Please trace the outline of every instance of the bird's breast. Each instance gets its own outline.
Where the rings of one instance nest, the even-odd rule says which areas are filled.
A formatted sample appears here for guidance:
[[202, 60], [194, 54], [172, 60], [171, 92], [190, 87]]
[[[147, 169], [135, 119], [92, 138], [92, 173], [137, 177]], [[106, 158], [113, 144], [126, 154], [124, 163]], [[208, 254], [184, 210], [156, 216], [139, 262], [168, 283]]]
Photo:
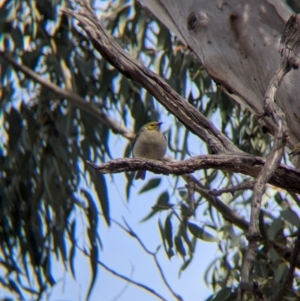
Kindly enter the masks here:
[[135, 143], [133, 150], [133, 156], [136, 157], [140, 157], [150, 159], [158, 160], [162, 160], [166, 152], [167, 147], [167, 143], [165, 138], [163, 134], [159, 132], [152, 132], [150, 131], [145, 133], [141, 133]]

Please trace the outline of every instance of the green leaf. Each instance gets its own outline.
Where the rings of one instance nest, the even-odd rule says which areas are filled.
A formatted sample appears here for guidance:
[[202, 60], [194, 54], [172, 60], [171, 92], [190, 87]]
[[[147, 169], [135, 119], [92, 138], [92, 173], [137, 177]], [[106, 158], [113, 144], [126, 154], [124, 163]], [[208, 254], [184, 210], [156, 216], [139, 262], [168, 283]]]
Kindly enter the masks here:
[[72, 275], [75, 280], [76, 280], [76, 277], [74, 265], [74, 260], [76, 252], [76, 245], [72, 244], [71, 249], [70, 247], [69, 258], [69, 263], [71, 270]]
[[265, 214], [264, 210], [260, 210], [259, 219], [259, 229], [261, 234], [264, 239], [268, 239], [267, 230], [267, 226], [264, 221], [264, 218]]
[[193, 258], [192, 257], [190, 258], [183, 263], [183, 264], [180, 268], [180, 272], [185, 270], [189, 265], [192, 261]]
[[163, 210], [171, 209], [170, 208], [174, 205], [170, 204], [169, 203], [169, 195], [167, 191], [164, 191], [159, 197], [156, 204], [152, 207], [152, 211], [144, 218], [140, 221], [143, 222], [144, 222], [148, 220], [152, 217], [157, 213]]
[[289, 208], [281, 212], [281, 217], [282, 215], [283, 219], [287, 221], [294, 226], [298, 228], [299, 228], [300, 224], [298, 215], [294, 211]]
[[270, 226], [268, 230], [268, 236], [271, 241], [273, 241], [274, 240], [276, 235], [279, 231], [283, 229], [283, 222], [281, 218], [282, 217], [279, 217], [275, 219], [274, 220]]
[[162, 241], [163, 243], [164, 249], [168, 257], [168, 252], [165, 242], [165, 231], [160, 219], [159, 218], [158, 223], [160, 232]]
[[218, 239], [203, 229], [196, 225], [192, 223], [188, 223], [188, 227], [191, 233], [196, 237], [202, 240], [209, 242], [216, 242], [217, 240]]
[[274, 281], [276, 281], [276, 283], [280, 283], [285, 279], [288, 272], [288, 268], [286, 263], [285, 262], [281, 262], [283, 263], [280, 263], [277, 267], [275, 271], [275, 276]]
[[43, 268], [44, 274], [46, 278], [48, 283], [52, 286], [56, 283], [51, 273], [51, 260], [50, 256], [52, 255], [48, 254], [47, 254], [46, 258], [44, 260], [43, 264]]
[[71, 225], [70, 235], [70, 239], [72, 243], [72, 245], [70, 249], [69, 256], [69, 263], [72, 275], [75, 280], [76, 278], [74, 266], [74, 261], [76, 250], [76, 240], [75, 236], [76, 230], [76, 220], [74, 219]]
[[81, 191], [87, 200], [89, 205], [87, 209], [88, 212], [87, 213], [89, 224], [89, 229], [93, 230], [92, 231], [90, 236], [90, 241], [91, 243], [95, 240], [97, 227], [98, 217], [97, 207], [96, 206], [94, 202], [92, 197], [89, 192], [83, 189], [81, 189]]
[[171, 215], [168, 215], [168, 216], [165, 221], [165, 237], [169, 247], [169, 249], [172, 249], [173, 247], [173, 232], [172, 228]]
[[87, 295], [86, 300], [88, 301], [94, 285], [96, 279], [98, 268], [98, 248], [96, 240], [95, 240], [91, 246], [90, 258], [90, 262], [92, 271], [92, 277], [89, 289]]
[[166, 191], [164, 192], [160, 195], [156, 204], [156, 206], [162, 210], [165, 210], [170, 208], [169, 199], [169, 193]]
[[226, 301], [229, 296], [230, 296], [232, 292], [232, 288], [230, 287], [224, 287], [226, 288], [222, 288], [217, 294], [213, 300], [214, 301]]
[[155, 178], [150, 180], [149, 180], [138, 193], [140, 194], [148, 191], [157, 187], [157, 185], [158, 187], [161, 181], [161, 178]]
[[106, 221], [107, 225], [110, 226], [110, 216], [109, 201], [108, 197], [107, 186], [105, 178], [105, 176], [93, 170], [94, 171], [90, 171], [91, 177], [95, 186], [96, 192], [101, 206], [102, 212]]
[[183, 244], [182, 239], [180, 236], [175, 236], [174, 240], [176, 251], [182, 256], [183, 260], [186, 255], [186, 251]]
[[90, 296], [93, 287], [96, 279], [98, 267], [98, 253], [97, 236], [97, 232], [98, 216], [97, 209], [89, 192], [83, 189], [81, 189], [81, 191], [87, 200], [89, 204], [88, 209], [87, 207], [88, 212], [87, 216], [88, 214], [89, 227], [87, 231], [90, 242], [91, 247], [90, 256], [90, 260], [92, 271], [92, 277], [86, 300], [88, 300]]
[[21, 290], [15, 281], [11, 279], [9, 279], [9, 284], [10, 288], [18, 294], [21, 300], [24, 300], [24, 298], [22, 294]]

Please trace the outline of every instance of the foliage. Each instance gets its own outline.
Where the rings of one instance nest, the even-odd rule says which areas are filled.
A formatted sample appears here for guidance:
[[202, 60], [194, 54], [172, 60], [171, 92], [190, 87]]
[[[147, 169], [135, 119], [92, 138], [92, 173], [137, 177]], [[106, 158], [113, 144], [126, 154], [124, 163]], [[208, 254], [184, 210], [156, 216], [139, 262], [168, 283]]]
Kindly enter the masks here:
[[[97, 272], [97, 261], [101, 247], [101, 239], [96, 232], [100, 209], [108, 225], [111, 223], [106, 178], [88, 167], [86, 161], [104, 162], [112, 157], [108, 145], [111, 129], [83, 110], [75, 107], [49, 90], [13, 70], [8, 62], [0, 58], [1, 66], [3, 137], [3, 147], [1, 155], [0, 200], [0, 242], [1, 248], [0, 265], [5, 271], [0, 280], [3, 286], [22, 297], [27, 291], [41, 297], [46, 290], [55, 283], [51, 270], [53, 256], [63, 264], [68, 263], [74, 276], [76, 212], [82, 212], [87, 221], [86, 234], [91, 263], [93, 270], [92, 288]], [[151, 95], [141, 87], [120, 74], [98, 55], [75, 23], [59, 13], [59, 8], [71, 6], [68, 2], [61, 0], [10, 1], [6, 0], [0, 12], [0, 27], [3, 38], [1, 47], [21, 63], [58, 86], [71, 89], [107, 114], [113, 116], [128, 127], [132, 124], [135, 133], [145, 122], [162, 118], [164, 114]], [[264, 157], [270, 150], [271, 137], [263, 133], [251, 114], [228, 98], [212, 81], [192, 53], [185, 47], [156, 20], [135, 2], [112, 1], [105, 10], [105, 26], [123, 48], [161, 76], [179, 93], [206, 116], [243, 151]], [[185, 188], [175, 193], [178, 183], [176, 178], [172, 183], [173, 187], [159, 195], [155, 205], [144, 219], [157, 218], [163, 246], [168, 257], [179, 256], [183, 259], [181, 271], [185, 270], [192, 261], [198, 239], [214, 242], [219, 240], [220, 257], [210, 264], [205, 275], [206, 284], [211, 284], [214, 294], [208, 300], [234, 300], [239, 279], [243, 253], [245, 249], [245, 238], [242, 232], [227, 221], [200, 195], [195, 200], [195, 211], [190, 208], [191, 196]], [[283, 249], [292, 248], [299, 219], [292, 206], [297, 197], [282, 191], [278, 192], [270, 188], [264, 203], [259, 227], [263, 236], [253, 274], [267, 295], [274, 292], [283, 281], [287, 271], [287, 261], [273, 242], [281, 243]], [[205, 150], [173, 116], [167, 117], [174, 125], [167, 133], [169, 144], [169, 153], [180, 160]], [[245, 180], [239, 175], [213, 170], [203, 170], [195, 174], [206, 190], [239, 183]], [[224, 194], [221, 199], [242, 216], [248, 219], [251, 193]], [[147, 182], [140, 193], [146, 193], [158, 187], [160, 179]], [[128, 199], [134, 175], [127, 173], [126, 177]], [[30, 287], [23, 285], [24, 278], [36, 284]], [[123, 152], [129, 155], [130, 141]], [[296, 289], [289, 294], [295, 297]], [[204, 206], [204, 216], [199, 216]], [[163, 210], [167, 214], [158, 216]], [[96, 195], [89, 192], [94, 188]]]

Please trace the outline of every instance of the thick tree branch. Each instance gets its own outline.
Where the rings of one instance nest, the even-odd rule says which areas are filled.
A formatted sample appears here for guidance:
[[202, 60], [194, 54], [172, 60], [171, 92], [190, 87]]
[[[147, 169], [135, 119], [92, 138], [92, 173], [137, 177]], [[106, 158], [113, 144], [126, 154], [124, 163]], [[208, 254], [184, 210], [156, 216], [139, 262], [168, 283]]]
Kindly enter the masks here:
[[[118, 173], [126, 171], [147, 170], [156, 173], [167, 175], [171, 174], [180, 175], [191, 173], [197, 170], [213, 168], [225, 171], [237, 172], [255, 177], [257, 177], [260, 172], [267, 161], [264, 158], [246, 155], [227, 155], [205, 155], [194, 157], [178, 162], [164, 162], [139, 158], [123, 158], [117, 159], [98, 165], [88, 162], [93, 167], [103, 174], [112, 173]], [[300, 172], [293, 168], [283, 165], [279, 165], [273, 176], [268, 181], [269, 183], [280, 188], [298, 193], [300, 193]]]
[[69, 9], [62, 9], [63, 13], [79, 21], [79, 26], [81, 26], [90, 40], [93, 44], [96, 50], [100, 52], [102, 56], [124, 75], [140, 84], [162, 104], [166, 109], [180, 120], [189, 130], [202, 139], [209, 145], [213, 153], [243, 153], [223, 134], [215, 127], [211, 121], [202, 114], [169, 86], [163, 79], [140, 63], [123, 50], [119, 44], [109, 35], [100, 21], [95, 15], [88, 1], [84, 0], [75, 1], [80, 4], [83, 8], [75, 12]]

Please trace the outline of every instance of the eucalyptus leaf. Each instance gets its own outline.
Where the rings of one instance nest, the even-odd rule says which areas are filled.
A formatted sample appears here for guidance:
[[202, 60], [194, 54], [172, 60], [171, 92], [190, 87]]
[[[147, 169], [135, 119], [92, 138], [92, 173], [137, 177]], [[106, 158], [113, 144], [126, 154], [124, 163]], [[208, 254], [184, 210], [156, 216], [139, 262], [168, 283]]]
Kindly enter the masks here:
[[296, 212], [289, 208], [290, 209], [283, 210], [281, 213], [281, 217], [282, 215], [283, 219], [287, 221], [294, 226], [298, 228], [299, 228], [300, 224], [300, 220], [299, 217]]
[[163, 210], [167, 210], [169, 209], [174, 205], [170, 204], [169, 203], [169, 195], [167, 191], [164, 191], [159, 197], [156, 203], [152, 208], [152, 210], [146, 217], [141, 220], [141, 222], [144, 222], [151, 218], [157, 213]]
[[194, 224], [189, 222], [188, 224], [188, 228], [193, 235], [198, 238], [205, 241], [210, 242], [216, 242], [217, 240], [218, 239], [206, 231], [205, 230], [204, 228], [200, 228], [200, 227]]
[[95, 172], [95, 170], [90, 170], [90, 174], [94, 184], [101, 207], [103, 215], [108, 226], [110, 225], [110, 214], [109, 203], [107, 187], [105, 176], [99, 173]]
[[173, 247], [173, 228], [171, 219], [172, 215], [168, 215], [165, 221], [165, 237], [169, 247], [169, 249], [172, 249]]
[[156, 178], [149, 180], [142, 188], [139, 192], [139, 194], [146, 192], [155, 188], [158, 187], [161, 182], [161, 178]]

